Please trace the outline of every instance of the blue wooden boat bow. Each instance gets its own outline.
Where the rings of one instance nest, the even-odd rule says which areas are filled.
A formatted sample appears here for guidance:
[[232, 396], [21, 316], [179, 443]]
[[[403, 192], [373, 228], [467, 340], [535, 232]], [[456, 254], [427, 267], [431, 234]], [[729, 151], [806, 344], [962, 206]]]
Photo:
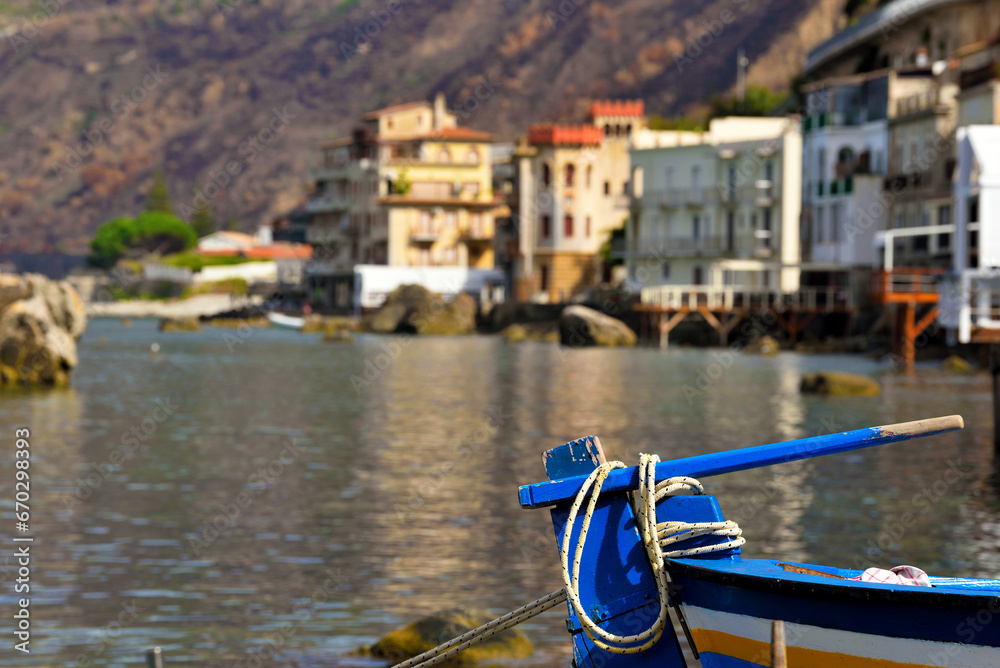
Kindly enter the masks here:
[[[861, 572], [822, 566], [741, 557], [742, 532], [725, 520], [716, 498], [703, 494], [699, 478], [876, 446], [963, 429], [961, 416], [947, 416], [660, 462], [644, 454], [639, 468], [606, 462], [596, 436], [572, 442], [546, 452], [542, 457], [550, 480], [519, 488], [519, 501], [524, 508], [549, 507], [561, 555], [568, 602], [568, 626], [573, 642], [573, 668], [683, 668], [682, 637], [704, 668], [765, 668], [770, 665], [770, 634], [772, 621], [784, 622], [788, 666], [884, 668], [1000, 668], [1000, 581], [932, 578], [932, 587], [892, 585], [855, 579]], [[969, 619], [981, 622], [987, 614], [995, 623], [968, 624]], [[662, 618], [667, 604], [674, 622]]]
[[565, 601], [568, 609], [567, 627], [573, 641], [573, 668], [684, 668], [683, 639], [704, 668], [769, 668], [772, 623], [782, 622], [788, 666], [818, 668], [1000, 668], [1000, 581], [930, 577], [931, 587], [862, 581], [857, 570], [741, 557], [742, 529], [725, 518], [717, 501], [694, 479], [876, 446], [963, 429], [961, 416], [947, 416], [659, 462], [657, 456], [642, 454], [638, 468], [606, 461], [598, 439], [593, 436], [567, 443], [542, 454], [549, 481], [520, 487], [519, 500], [524, 508], [549, 507], [559, 549], [565, 587], [395, 667], [427, 668]]

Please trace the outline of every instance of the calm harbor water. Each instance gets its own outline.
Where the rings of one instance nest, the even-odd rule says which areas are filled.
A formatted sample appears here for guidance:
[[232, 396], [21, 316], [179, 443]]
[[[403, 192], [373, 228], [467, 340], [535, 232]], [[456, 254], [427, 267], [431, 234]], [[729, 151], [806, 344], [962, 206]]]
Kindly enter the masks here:
[[[7, 426], [0, 492], [3, 506], [0, 607], [12, 611], [11, 570], [14, 426], [32, 429], [33, 654], [6, 653], [5, 666], [138, 666], [147, 647], [161, 645], [170, 665], [227, 666], [284, 666], [381, 665], [349, 653], [417, 616], [456, 605], [504, 612], [562, 586], [548, 513], [518, 508], [516, 486], [544, 479], [539, 452], [584, 434], [598, 434], [610, 457], [634, 463], [640, 452], [655, 452], [665, 459], [937, 415], [961, 413], [968, 427], [962, 433], [710, 479], [705, 483], [749, 538], [744, 553], [845, 566], [915, 564], [935, 575], [1000, 576], [1000, 505], [993, 490], [989, 377], [953, 376], [923, 367], [913, 376], [892, 375], [884, 364], [856, 356], [728, 356], [713, 350], [569, 350], [546, 344], [509, 345], [494, 337], [412, 339], [397, 349], [393, 337], [361, 337], [356, 345], [330, 344], [296, 332], [261, 329], [244, 338], [229, 329], [164, 335], [148, 320], [124, 329], [117, 320], [93, 321], [80, 345], [81, 363], [66, 391], [0, 393], [0, 423]], [[815, 398], [798, 394], [800, 374], [821, 368], [880, 374], [885, 393], [875, 398]], [[562, 615], [556, 611], [522, 627], [536, 645], [536, 656], [518, 666], [567, 666], [570, 653]], [[159, 358], [148, 355], [153, 340], [161, 344]]]

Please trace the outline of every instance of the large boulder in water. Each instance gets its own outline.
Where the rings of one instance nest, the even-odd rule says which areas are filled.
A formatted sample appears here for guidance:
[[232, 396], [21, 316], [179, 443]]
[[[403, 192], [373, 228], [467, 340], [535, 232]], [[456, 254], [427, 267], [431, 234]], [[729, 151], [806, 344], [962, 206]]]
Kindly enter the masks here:
[[78, 364], [76, 342], [86, 329], [86, 317], [83, 304], [75, 290], [67, 282], [54, 282], [42, 276], [29, 274], [24, 276], [0, 275], [0, 384], [58, 386], [67, 384], [70, 370]]
[[[370, 648], [370, 655], [397, 663], [421, 654], [492, 620], [493, 616], [484, 611], [458, 608], [439, 612], [423, 618], [403, 628], [391, 632]], [[466, 665], [482, 661], [503, 658], [526, 658], [533, 653], [533, 645], [517, 628], [506, 631], [476, 646], [463, 651], [442, 665]]]
[[576, 347], [585, 346], [634, 346], [638, 337], [625, 323], [590, 308], [578, 305], [573, 305], [563, 309], [559, 322], [560, 341], [563, 345]]
[[867, 376], [858, 374], [839, 372], [830, 372], [825, 371], [804, 375], [800, 384], [800, 391], [805, 394], [839, 395], [850, 396], [878, 396], [881, 392], [881, 387], [878, 382]]
[[390, 294], [381, 308], [364, 319], [361, 327], [366, 331], [380, 333], [408, 332], [412, 333], [445, 335], [470, 334], [475, 332], [477, 307], [474, 299], [466, 294], [459, 294], [451, 303], [447, 302], [441, 297], [418, 285], [405, 285], [397, 288]]

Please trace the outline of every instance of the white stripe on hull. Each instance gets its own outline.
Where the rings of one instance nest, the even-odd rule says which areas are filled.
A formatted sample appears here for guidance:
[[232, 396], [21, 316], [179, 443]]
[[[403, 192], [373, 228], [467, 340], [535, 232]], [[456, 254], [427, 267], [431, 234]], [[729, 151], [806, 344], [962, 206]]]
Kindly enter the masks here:
[[[925, 640], [897, 638], [800, 624], [786, 621], [785, 626], [786, 643], [790, 651], [792, 647], [844, 656], [871, 659], [911, 665], [956, 668], [1000, 668], [1000, 649], [996, 648]], [[699, 630], [722, 633], [769, 645], [771, 637], [771, 620], [682, 604], [682, 609], [690, 629], [697, 640]]]

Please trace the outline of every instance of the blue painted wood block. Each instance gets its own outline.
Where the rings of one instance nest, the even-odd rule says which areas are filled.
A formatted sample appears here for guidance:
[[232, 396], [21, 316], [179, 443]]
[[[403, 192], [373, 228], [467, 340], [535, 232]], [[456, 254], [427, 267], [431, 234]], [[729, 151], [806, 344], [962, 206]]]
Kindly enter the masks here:
[[[656, 583], [639, 536], [629, 496], [623, 493], [602, 494], [594, 512], [585, 548], [582, 552], [579, 585], [581, 602], [588, 615], [606, 630], [619, 635], [632, 635], [643, 631], [656, 621], [659, 611], [659, 596]], [[579, 668], [635, 668], [642, 666], [661, 668], [684, 668], [685, 664], [677, 639], [669, 622], [659, 642], [641, 654], [614, 654], [597, 647], [584, 633], [570, 604], [569, 615], [567, 622], [573, 641], [575, 665]], [[559, 446], [542, 455], [549, 479], [590, 474], [605, 459], [598, 441], [592, 436]], [[551, 510], [557, 541], [561, 544], [571, 503], [561, 503]], [[582, 511], [571, 536], [570, 558], [574, 556], [582, 520]]]

